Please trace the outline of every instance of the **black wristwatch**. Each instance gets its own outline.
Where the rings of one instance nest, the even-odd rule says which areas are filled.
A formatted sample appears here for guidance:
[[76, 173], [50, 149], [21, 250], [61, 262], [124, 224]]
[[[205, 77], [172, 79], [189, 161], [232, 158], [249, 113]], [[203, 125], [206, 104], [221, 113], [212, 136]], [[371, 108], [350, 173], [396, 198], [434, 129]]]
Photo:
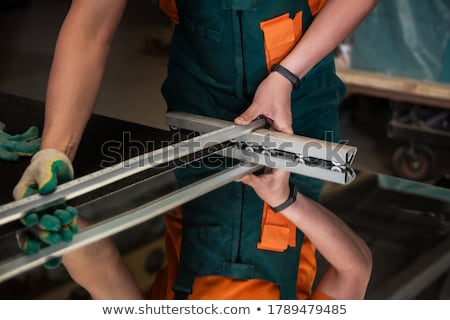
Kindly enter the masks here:
[[297, 76], [286, 68], [280, 65], [281, 64], [277, 64], [273, 67], [272, 72], [274, 72], [275, 71], [279, 73], [292, 83], [293, 88], [295, 89], [299, 88], [301, 81]]
[[290, 183], [290, 191], [289, 196], [287, 200], [281, 204], [275, 207], [271, 207], [271, 209], [275, 212], [280, 212], [288, 207], [293, 203], [297, 200], [296, 199], [298, 191], [297, 185], [294, 183]]

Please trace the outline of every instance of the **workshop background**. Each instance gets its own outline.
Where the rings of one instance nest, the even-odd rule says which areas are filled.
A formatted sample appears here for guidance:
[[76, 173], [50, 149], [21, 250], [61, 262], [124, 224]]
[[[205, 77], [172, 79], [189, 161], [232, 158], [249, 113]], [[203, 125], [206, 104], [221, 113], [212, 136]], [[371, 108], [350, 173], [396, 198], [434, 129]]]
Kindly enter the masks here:
[[[357, 172], [357, 179], [347, 187], [327, 183], [321, 202], [342, 218], [366, 240], [373, 252], [374, 270], [367, 295], [367, 299], [450, 299], [450, 128], [450, 3], [445, 0], [419, 1], [396, 0], [381, 0], [379, 4], [352, 36], [335, 51], [338, 74], [347, 86], [348, 94], [341, 107], [341, 122], [342, 138], [359, 149], [353, 166]], [[154, 0], [131, 0], [116, 34], [99, 98], [85, 135], [92, 141], [83, 141], [74, 164], [78, 176], [97, 170], [102, 160], [100, 154], [92, 154], [92, 149], [99, 150], [106, 139], [123, 139], [122, 132], [130, 131], [133, 139], [141, 141], [169, 139], [164, 119], [166, 107], [159, 89], [165, 76], [172, 27], [169, 21], [158, 9]], [[0, 0], [0, 119], [10, 129], [20, 132], [33, 124], [42, 129], [46, 86], [58, 32], [70, 4], [69, 0]], [[143, 289], [148, 288], [155, 273], [165, 262], [163, 247], [164, 220], [159, 217], [143, 225], [116, 235], [114, 239]], [[50, 271], [39, 267], [0, 284], [0, 299], [90, 299], [86, 292], [71, 281], [63, 267]], [[26, 159], [14, 165], [0, 162], [0, 205], [12, 201], [10, 191], [28, 163]], [[165, 175], [155, 183], [148, 185], [146, 201], [174, 187], [173, 176]], [[0, 228], [0, 263], [5, 257], [6, 238], [11, 237], [10, 230]], [[121, 198], [116, 197], [108, 211], [120, 213], [126, 207], [118, 204]], [[82, 199], [83, 209], [93, 214], [97, 208], [89, 199]], [[114, 193], [106, 191], [96, 197], [106, 199]], [[321, 273], [325, 263], [318, 255]]]

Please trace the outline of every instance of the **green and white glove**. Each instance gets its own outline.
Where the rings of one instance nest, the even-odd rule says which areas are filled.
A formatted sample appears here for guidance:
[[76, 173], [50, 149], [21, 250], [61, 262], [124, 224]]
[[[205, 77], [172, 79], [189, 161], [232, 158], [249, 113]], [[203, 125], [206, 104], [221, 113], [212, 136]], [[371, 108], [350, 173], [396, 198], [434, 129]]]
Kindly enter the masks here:
[[[41, 211], [35, 212], [30, 212], [21, 219], [22, 223], [27, 227], [26, 231], [20, 232], [17, 235], [19, 245], [24, 253], [30, 255], [38, 253], [41, 247], [56, 244], [62, 241], [66, 242], [70, 242], [74, 234], [78, 232], [77, 217], [77, 209], [67, 205], [63, 203]], [[13, 191], [13, 195], [16, 200], [38, 193], [44, 195], [51, 193], [55, 190], [57, 186], [73, 179], [73, 168], [71, 162], [66, 155], [59, 151], [52, 149], [45, 149], [38, 152], [32, 157], [31, 162]], [[46, 262], [45, 266], [50, 269], [56, 268], [61, 262], [61, 258], [55, 258]]]
[[27, 131], [21, 134], [11, 135], [3, 131], [5, 127], [4, 123], [0, 122], [0, 159], [8, 161], [18, 161], [20, 156], [31, 156], [39, 150], [41, 140], [42, 139], [38, 138], [39, 132], [38, 128], [34, 126], [30, 127]]

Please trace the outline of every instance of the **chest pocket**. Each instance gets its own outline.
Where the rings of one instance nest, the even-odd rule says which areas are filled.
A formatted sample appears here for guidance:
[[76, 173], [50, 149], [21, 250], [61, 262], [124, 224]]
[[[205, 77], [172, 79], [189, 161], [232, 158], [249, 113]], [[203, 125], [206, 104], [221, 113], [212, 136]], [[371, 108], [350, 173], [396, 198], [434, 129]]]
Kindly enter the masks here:
[[178, 25], [179, 23], [179, 17], [177, 5], [175, 0], [158, 0], [158, 4], [160, 9], [167, 15], [174, 24]]
[[327, 1], [328, 0], [308, 0], [308, 4], [311, 11], [311, 13], [314, 17], [320, 11]]
[[267, 203], [264, 203], [263, 215], [261, 227], [261, 235], [260, 240], [257, 245], [258, 249], [280, 252], [284, 251], [289, 247], [296, 247], [296, 233], [297, 229], [295, 225], [284, 216], [282, 214], [274, 212]]
[[303, 12], [301, 11], [296, 14], [294, 18], [290, 18], [288, 13], [260, 23], [260, 27], [264, 34], [264, 46], [266, 58], [266, 64], [269, 71], [271, 70], [274, 65], [278, 63], [291, 51], [302, 35], [302, 20]]

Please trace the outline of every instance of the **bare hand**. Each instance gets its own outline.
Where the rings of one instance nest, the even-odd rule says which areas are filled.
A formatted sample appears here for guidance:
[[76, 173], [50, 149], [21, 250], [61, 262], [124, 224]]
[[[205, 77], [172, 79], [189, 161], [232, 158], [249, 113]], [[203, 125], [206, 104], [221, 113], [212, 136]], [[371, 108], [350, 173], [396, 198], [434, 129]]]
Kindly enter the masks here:
[[258, 176], [251, 174], [245, 176], [238, 180], [243, 183], [252, 187], [261, 199], [267, 202], [270, 206], [274, 207], [279, 205], [286, 201], [289, 196], [290, 191], [289, 184], [289, 172], [281, 169], [275, 169], [267, 168], [264, 174]]
[[245, 112], [235, 119], [235, 123], [239, 125], [246, 125], [259, 116], [264, 116], [275, 130], [287, 133], [292, 133], [291, 95], [292, 85], [289, 81], [279, 74], [275, 72], [271, 72], [261, 83], [258, 87], [253, 101], [252, 103]]

